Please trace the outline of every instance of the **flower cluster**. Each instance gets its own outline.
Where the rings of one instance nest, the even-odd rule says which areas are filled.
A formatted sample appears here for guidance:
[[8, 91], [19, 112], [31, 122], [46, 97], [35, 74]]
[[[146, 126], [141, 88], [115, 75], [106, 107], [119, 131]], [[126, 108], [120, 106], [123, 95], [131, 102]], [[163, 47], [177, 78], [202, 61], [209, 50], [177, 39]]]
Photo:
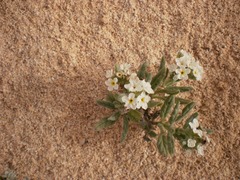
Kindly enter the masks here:
[[[200, 127], [199, 123], [197, 118], [194, 118], [192, 122], [189, 122], [189, 125], [193, 132], [193, 133], [197, 134], [200, 138], [206, 138], [207, 142], [210, 142], [210, 139], [208, 137], [206, 132], [201, 130]], [[187, 146], [191, 148], [195, 148], [196, 146], [197, 145], [197, 149], [198, 154], [200, 155], [204, 155], [204, 147], [200, 142], [198, 145], [197, 144], [197, 141], [193, 139], [188, 139]]]
[[127, 109], [138, 109], [143, 108], [145, 111], [148, 107], [148, 104], [151, 99], [149, 95], [154, 93], [150, 83], [145, 81], [145, 79], [141, 80], [139, 78], [136, 73], [131, 73], [130, 70], [130, 64], [124, 63], [126, 64], [121, 64], [117, 69], [116, 67], [115, 73], [113, 70], [109, 70], [106, 72], [106, 76], [108, 79], [105, 83], [107, 86], [109, 91], [118, 90], [120, 86], [124, 92], [121, 99]]
[[176, 64], [174, 64], [170, 65], [169, 70], [169, 71], [174, 73], [174, 77], [172, 78], [176, 81], [177, 80], [186, 80], [189, 78], [195, 79], [199, 81], [202, 79], [203, 73], [203, 69], [201, 65], [200, 66], [199, 61], [196, 61], [190, 54], [183, 50], [179, 51], [178, 55], [175, 61], [176, 61]]
[[106, 98], [97, 101], [98, 104], [113, 111], [110, 115], [103, 117], [96, 125], [96, 129], [99, 130], [114, 125], [117, 121], [122, 121], [122, 128], [121, 141], [125, 140], [129, 129], [130, 123], [135, 123], [145, 132], [143, 139], [150, 142], [154, 137], [157, 143], [156, 145], [159, 152], [164, 155], [170, 155], [174, 154], [175, 148], [175, 142], [178, 141], [184, 150], [197, 150], [199, 155], [204, 155], [205, 144], [210, 141], [206, 134], [211, 134], [211, 130], [202, 128], [199, 124], [198, 119], [199, 115], [195, 107], [196, 103], [189, 99], [181, 98], [180, 93], [187, 92], [193, 90], [193, 88], [188, 86], [178, 86], [177, 83], [182, 80], [190, 79], [197, 80], [202, 80], [203, 68], [192, 56], [185, 51], [180, 50], [175, 60], [176, 64], [170, 66], [166, 66], [166, 62], [164, 57], [162, 58], [157, 71], [156, 74], [148, 71], [148, 63], [144, 62], [136, 73], [130, 70], [131, 65], [127, 63], [114, 66], [116, 68], [106, 71], [106, 76], [107, 80], [105, 81], [108, 91]]

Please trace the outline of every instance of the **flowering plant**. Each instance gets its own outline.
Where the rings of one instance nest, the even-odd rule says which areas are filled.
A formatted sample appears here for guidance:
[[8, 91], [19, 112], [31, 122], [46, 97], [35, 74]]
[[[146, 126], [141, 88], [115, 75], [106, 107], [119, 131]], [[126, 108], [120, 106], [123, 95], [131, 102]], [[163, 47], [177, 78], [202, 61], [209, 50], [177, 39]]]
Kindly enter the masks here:
[[158, 150], [162, 155], [174, 154], [174, 143], [176, 139], [184, 149], [196, 149], [199, 155], [204, 155], [203, 151], [206, 143], [210, 141], [207, 135], [211, 131], [199, 125], [198, 116], [198, 112], [194, 112], [195, 103], [190, 100], [184, 99], [179, 97], [178, 94], [194, 90], [190, 87], [176, 86], [176, 83], [182, 80], [192, 79], [198, 81], [202, 79], [203, 71], [202, 66], [190, 54], [182, 50], [177, 55], [176, 60], [176, 64], [170, 65], [167, 69], [164, 57], [162, 58], [159, 69], [155, 76], [152, 77], [151, 73], [147, 71], [147, 64], [146, 62], [141, 65], [137, 73], [131, 72], [129, 64], [116, 65], [114, 70], [107, 70], [106, 75], [107, 80], [105, 83], [109, 92], [104, 100], [99, 100], [96, 102], [100, 105], [113, 110], [113, 114], [102, 119], [96, 124], [96, 129], [99, 130], [110, 126], [116, 123], [117, 121], [122, 120], [123, 124], [123, 129], [121, 137], [121, 141], [125, 140], [129, 128], [129, 124], [133, 123], [136, 124], [144, 130], [145, 134], [143, 138], [147, 141], [151, 141], [151, 139], [156, 138]]

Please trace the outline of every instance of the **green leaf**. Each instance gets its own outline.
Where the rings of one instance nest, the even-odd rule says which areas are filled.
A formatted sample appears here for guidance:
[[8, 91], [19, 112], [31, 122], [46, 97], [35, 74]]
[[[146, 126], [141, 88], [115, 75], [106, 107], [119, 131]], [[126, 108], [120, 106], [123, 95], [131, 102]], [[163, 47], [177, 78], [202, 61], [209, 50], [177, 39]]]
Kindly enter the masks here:
[[151, 100], [148, 104], [148, 108], [156, 107], [157, 106], [163, 103], [161, 102], [153, 101]]
[[189, 91], [193, 89], [192, 87], [183, 87], [169, 86], [171, 87], [167, 87], [163, 89], [157, 90], [156, 93], [163, 93], [172, 94], [176, 94], [180, 92], [185, 92]]
[[178, 89], [174, 88], [164, 88], [166, 89], [161, 89], [156, 91], [156, 93], [161, 93], [174, 94], [178, 94], [180, 91]]
[[188, 86], [183, 86], [181, 87], [177, 87], [175, 88], [179, 89], [180, 92], [187, 92], [193, 90], [193, 88]]
[[157, 141], [157, 145], [158, 151], [162, 154], [166, 156], [167, 155], [167, 151], [164, 145], [163, 139], [164, 135], [162, 134], [160, 134]]
[[180, 98], [176, 97], [178, 98], [175, 98], [176, 102], [178, 102], [179, 100], [180, 104], [188, 104], [192, 101], [186, 99]]
[[178, 51], [177, 58], [179, 58], [183, 57], [183, 55], [180, 51], [179, 53]]
[[172, 100], [173, 102], [174, 96], [172, 95], [170, 96], [168, 96], [163, 105], [160, 112], [160, 116], [163, 120], [166, 116], [167, 109], [169, 111], [168, 109], [170, 108], [168, 107], [172, 105]]
[[108, 119], [108, 120], [113, 121], [117, 121], [119, 118], [121, 114], [120, 111], [115, 112], [112, 116], [111, 115]]
[[[165, 76], [163, 80], [163, 82], [165, 82], [168, 76], [169, 72], [168, 68], [166, 68], [166, 70], [165, 70]], [[164, 84], [164, 83], [163, 84]]]
[[117, 98], [118, 95], [111, 92], [110, 91], [107, 95], [106, 100], [110, 102], [114, 102]]
[[165, 76], [165, 67], [164, 67], [160, 69], [158, 73], [154, 76], [151, 82], [151, 86], [154, 91], [162, 82]]
[[196, 112], [192, 114], [186, 121], [183, 127], [185, 130], [188, 126], [189, 128], [189, 123], [193, 121], [192, 120], [198, 117], [198, 113]]
[[165, 151], [165, 155], [166, 157], [169, 152], [168, 145], [168, 141], [167, 136], [163, 135], [163, 144]]
[[196, 103], [192, 102], [188, 104], [187, 104], [182, 111], [182, 114], [177, 117], [176, 121], [178, 121], [185, 117], [188, 113], [189, 111], [190, 113], [191, 109], [196, 105], [194, 104]]
[[157, 124], [160, 129], [163, 130], [162, 128], [165, 128], [167, 131], [172, 133], [173, 131], [174, 133], [174, 130], [169, 124], [161, 122], [160, 122]]
[[146, 82], [151, 82], [152, 78], [152, 74], [147, 72], [145, 72], [145, 78]]
[[165, 70], [166, 63], [164, 55], [161, 60], [160, 66], [159, 67], [159, 71], [164, 68]]
[[135, 110], [130, 110], [127, 114], [130, 120], [132, 120], [138, 122], [142, 119], [142, 115], [139, 111]]
[[115, 64], [115, 72], [119, 72], [120, 70], [120, 66], [117, 64]]
[[[175, 101], [178, 102], [180, 102], [180, 104], [189, 104], [191, 101], [192, 103], [192, 101], [185, 99], [177, 97], [175, 97]], [[168, 97], [158, 96], [154, 96], [154, 98], [156, 98], [161, 99], [165, 101], [167, 98]]]
[[126, 138], [129, 126], [129, 120], [127, 116], [124, 116], [123, 127], [123, 131], [121, 137], [121, 142], [123, 142]]
[[148, 133], [150, 137], [156, 137], [158, 135], [153, 131], [149, 131]]
[[166, 110], [164, 114], [164, 118], [166, 118], [170, 111], [172, 107], [175, 103], [175, 96], [172, 95], [167, 105], [167, 106]]
[[177, 116], [179, 110], [180, 102], [178, 101], [175, 106], [173, 111], [169, 119], [169, 123], [172, 124], [173, 124], [173, 123], [175, 120]]
[[174, 142], [173, 135], [170, 133], [169, 132], [167, 138], [168, 150], [169, 154], [174, 154]]
[[145, 75], [147, 66], [147, 62], [144, 62], [141, 66], [137, 74], [140, 80], [141, 79], [145, 79]]
[[167, 87], [173, 85], [175, 82], [173, 78], [173, 77], [170, 76], [164, 83], [165, 84], [163, 85]]
[[96, 125], [95, 127], [97, 131], [98, 131], [105, 128], [111, 126], [112, 125], [117, 121], [112, 121], [108, 120], [108, 117], [104, 117], [106, 118], [101, 119]]
[[111, 109], [115, 109], [115, 107], [113, 103], [111, 102], [106, 101], [102, 100], [97, 100], [97, 104], [104, 107]]

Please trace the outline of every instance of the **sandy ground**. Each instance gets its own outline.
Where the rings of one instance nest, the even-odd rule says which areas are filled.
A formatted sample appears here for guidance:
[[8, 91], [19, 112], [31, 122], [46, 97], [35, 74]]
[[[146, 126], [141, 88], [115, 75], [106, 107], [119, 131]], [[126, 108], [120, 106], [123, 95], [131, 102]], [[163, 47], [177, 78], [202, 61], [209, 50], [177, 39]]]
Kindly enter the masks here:
[[[240, 105], [239, 89], [240, 79], [240, 0], [234, 0], [198, 0], [174, 0], [149, 1], [144, 0], [112, 1], [32, 0], [0, 0], [0, 150], [0, 173], [8, 169], [14, 170], [20, 178], [27, 176], [33, 179], [209, 179], [238, 179], [240, 175], [240, 153], [239, 149]], [[179, 49], [184, 49], [192, 53], [203, 64], [205, 71], [205, 76], [202, 82], [189, 82], [196, 90], [191, 96], [198, 104], [200, 111], [200, 121], [206, 127], [213, 129], [212, 142], [207, 148], [204, 157], [197, 157], [196, 154], [188, 155], [178, 148], [175, 156], [166, 158], [159, 155], [155, 147], [155, 143], [148, 143], [143, 141], [141, 131], [135, 128], [129, 133], [126, 142], [120, 143], [121, 124], [99, 133], [94, 130], [94, 124], [108, 112], [94, 103], [96, 99], [103, 98], [106, 93], [105, 80], [105, 71], [110, 68], [117, 62], [130, 62], [136, 69], [140, 63], [146, 60], [154, 67], [158, 64], [163, 53], [166, 55], [168, 63], [173, 62], [173, 58]]]

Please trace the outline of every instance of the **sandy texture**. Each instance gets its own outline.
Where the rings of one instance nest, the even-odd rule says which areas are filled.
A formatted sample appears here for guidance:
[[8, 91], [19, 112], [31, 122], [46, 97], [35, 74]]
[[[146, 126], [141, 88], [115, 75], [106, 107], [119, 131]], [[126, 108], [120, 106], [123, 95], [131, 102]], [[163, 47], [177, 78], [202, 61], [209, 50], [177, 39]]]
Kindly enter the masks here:
[[[191, 0], [170, 1], [166, 0], [156, 1], [137, 0], [125, 1], [113, 1], [35, 0], [0, 0], [0, 150], [0, 172], [10, 169], [15, 170], [20, 178], [27, 176], [33, 179], [185, 179], [236, 179], [240, 177], [239, 157], [240, 97], [239, 99], [240, 83], [240, 0], [234, 0], [201, 0], [197, 1]], [[148, 143], [143, 141], [141, 131], [135, 128], [131, 129], [126, 142], [120, 144], [119, 139], [121, 131], [121, 123], [101, 133], [95, 132], [93, 125], [108, 112], [94, 103], [97, 98], [103, 98], [106, 93], [105, 80], [105, 71], [113, 66], [117, 62], [130, 62], [135, 69], [143, 60], [148, 60], [153, 67], [158, 64], [163, 53], [168, 57], [168, 63], [173, 62], [173, 58], [181, 47], [190, 52], [201, 62], [205, 69], [205, 79], [201, 82], [189, 82], [197, 90], [191, 94], [191, 98], [197, 101], [200, 109], [201, 123], [206, 127], [213, 129], [215, 133], [211, 136], [212, 142], [208, 147], [203, 158], [198, 157], [194, 154], [189, 155], [178, 149], [175, 156], [166, 158], [159, 155], [156, 150], [155, 143]]]

